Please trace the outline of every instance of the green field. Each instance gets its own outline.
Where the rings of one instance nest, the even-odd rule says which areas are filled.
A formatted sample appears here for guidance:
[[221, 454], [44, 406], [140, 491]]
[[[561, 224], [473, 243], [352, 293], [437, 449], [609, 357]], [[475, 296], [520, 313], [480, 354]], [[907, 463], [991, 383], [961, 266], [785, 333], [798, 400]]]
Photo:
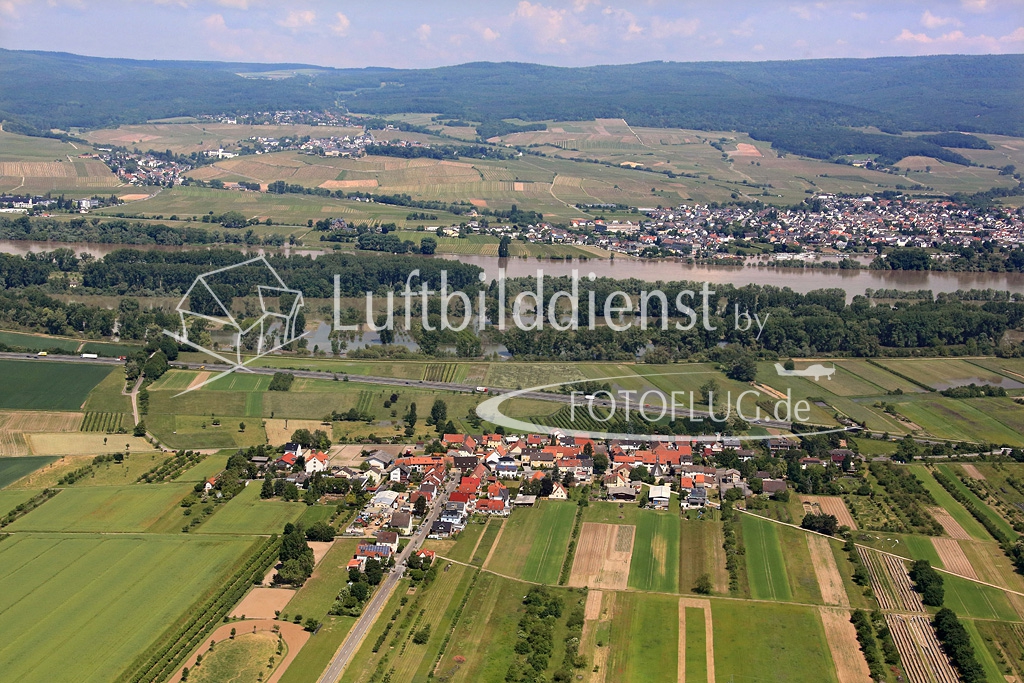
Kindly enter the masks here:
[[516, 510], [505, 523], [506, 527], [487, 568], [498, 573], [540, 583], [556, 584], [567, 547], [577, 506], [569, 502], [539, 501], [535, 507]]
[[[698, 578], [703, 574], [711, 575], [716, 593], [728, 591], [727, 578], [724, 574], [724, 553], [722, 546], [722, 526], [720, 522], [707, 521], [693, 521], [685, 519], [680, 522], [680, 550], [679, 593], [690, 593]], [[716, 573], [716, 567], [719, 563], [723, 571]]]
[[769, 605], [738, 601], [712, 600], [716, 681], [755, 681], [759, 683], [837, 683], [836, 674], [820, 619], [815, 608], [792, 605]]
[[741, 519], [743, 541], [746, 552], [746, 562], [752, 597], [756, 599], [789, 601], [793, 598], [786, 570], [786, 564], [776, 525], [750, 514], [742, 514]]
[[80, 532], [144, 532], [152, 528], [163, 516], [177, 507], [181, 499], [191, 490], [191, 486], [175, 484], [156, 484], [158, 485], [96, 486], [67, 489], [7, 527], [11, 531]]
[[[648, 681], [675, 681], [678, 667], [679, 599], [671, 596], [618, 593], [615, 598], [615, 616], [612, 622], [607, 668], [607, 680], [625, 683]], [[703, 618], [700, 625], [703, 631]]]
[[444, 553], [445, 557], [464, 563], [469, 563], [473, 556], [473, 552], [475, 547], [485, 531], [485, 524], [481, 523], [481, 519], [471, 519], [464, 529], [458, 533], [455, 543], [449, 550]]
[[0, 343], [13, 347], [18, 347], [33, 351], [39, 351], [57, 348], [67, 352], [75, 352], [83, 342], [79, 340], [41, 335], [20, 333], [7, 331], [0, 331]]
[[781, 525], [773, 525], [778, 536], [782, 551], [792, 596], [796, 602], [822, 604], [822, 599], [818, 582], [814, 570], [807, 543], [806, 532]]
[[929, 396], [914, 400], [896, 401], [897, 410], [906, 417], [934, 436], [945, 439], [1001, 444], [1024, 445], [1024, 437], [1013, 429], [999, 421], [987, 412], [986, 408], [991, 399], [957, 399]]
[[44, 456], [30, 456], [32, 457], [0, 458], [0, 489], [4, 488], [21, 478], [34, 471], [56, 460], [56, 457]]
[[295, 522], [307, 507], [304, 503], [284, 502], [278, 499], [266, 500], [260, 499], [260, 484], [250, 484], [244, 490], [218, 509], [208, 520], [198, 527], [198, 532], [206, 534], [280, 534], [286, 523]]
[[1008, 537], [1013, 539], [1017, 538], [1017, 533], [1004, 518], [985, 503], [975, 494], [962, 483], [951, 465], [937, 465], [936, 468], [950, 479], [956, 489], [969, 500], [973, 503], [975, 507], [982, 515], [988, 519]]
[[311, 576], [289, 602], [286, 608], [289, 615], [301, 614], [304, 618], [313, 617], [319, 621], [323, 621], [341, 589], [345, 587], [348, 580], [347, 562], [355, 555], [358, 539], [342, 539], [337, 540]]
[[[408, 604], [403, 611], [412, 617], [409, 626], [399, 633], [402, 622], [389, 634], [388, 645], [376, 653], [371, 652], [375, 639], [367, 638], [342, 678], [343, 683], [353, 683], [376, 680], [372, 675], [383, 654], [389, 654], [388, 668], [394, 670], [392, 680], [426, 682], [441, 645], [451, 626], [452, 619], [475, 571], [459, 565], [453, 565], [448, 571], [441, 570], [434, 582], [426, 586], [417, 587], [412, 595], [407, 595], [406, 583], [401, 584], [394, 597], [408, 597]], [[414, 629], [424, 628], [428, 623], [431, 628], [430, 636], [425, 644], [416, 644], [411, 641]], [[384, 610], [382, 614], [391, 614], [398, 606], [393, 599]]]
[[79, 363], [60, 363], [41, 360], [0, 360], [0, 376], [4, 377], [5, 392], [0, 393], [0, 409], [41, 410], [60, 410], [75, 411], [81, 408], [91, 390], [112, 373], [124, 373], [119, 367], [113, 370], [108, 366]]
[[984, 619], [1004, 621], [1019, 621], [1020, 617], [1009, 602], [1004, 592], [993, 587], [981, 585], [961, 577], [943, 573], [943, 585], [945, 592], [944, 604], [961, 616]]
[[327, 616], [320, 630], [304, 645], [281, 678], [281, 683], [309, 683], [309, 681], [316, 681], [326, 668], [356, 620], [354, 617]]
[[678, 515], [673, 512], [660, 512], [640, 510], [636, 520], [636, 528], [628, 582], [629, 587], [640, 590], [675, 593], [679, 586], [679, 535], [680, 529]]
[[186, 537], [115, 535], [18, 534], [0, 545], [0, 577], [5, 589], [0, 594], [0, 658], [4, 679], [24, 683], [46, 683], [68, 679], [69, 667], [73, 667], [75, 681], [99, 683], [114, 680], [173, 623], [231, 572], [251, 545], [252, 540], [205, 540]]
[[986, 541], [992, 538], [982, 525], [936, 481], [929, 470], [921, 465], [911, 465], [910, 468], [918, 480], [922, 482], [924, 486], [938, 503], [944, 509], [963, 527], [966, 532], [976, 539]]
[[678, 655], [685, 658], [685, 664], [686, 678], [697, 683], [715, 683], [707, 680], [706, 632], [705, 619], [705, 610], [699, 608], [685, 607], [685, 652]]
[[473, 555], [471, 563], [476, 566], [481, 566], [485, 560], [496, 539], [504, 520], [493, 516], [488, 522], [486, 530], [481, 538], [476, 551]]

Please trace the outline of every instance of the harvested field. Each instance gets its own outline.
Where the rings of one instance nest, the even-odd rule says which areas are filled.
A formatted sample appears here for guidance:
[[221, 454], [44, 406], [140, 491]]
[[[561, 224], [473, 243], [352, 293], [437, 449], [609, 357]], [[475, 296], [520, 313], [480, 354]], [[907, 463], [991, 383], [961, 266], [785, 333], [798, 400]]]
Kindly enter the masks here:
[[40, 455], [64, 455], [113, 453], [125, 450], [124, 445], [128, 444], [132, 453], [150, 451], [155, 450], [153, 446], [143, 438], [129, 435], [119, 435], [115, 438], [107, 438], [103, 433], [68, 433], [47, 433], [29, 434], [26, 439], [33, 454]]
[[[828, 540], [815, 534], [806, 534], [807, 541], [814, 570], [822, 597], [825, 604], [846, 607], [851, 606], [837, 565]], [[828, 629], [826, 624], [826, 633]]]
[[897, 609], [897, 603], [891, 585], [888, 580], [886, 571], [883, 565], [880, 553], [863, 547], [858, 547], [858, 552], [869, 573], [871, 588], [882, 610], [892, 610]]
[[976, 572], [956, 539], [938, 538], [933, 537], [932, 541], [945, 569], [958, 575], [973, 579], [978, 579]]
[[374, 188], [378, 186], [378, 181], [375, 179], [356, 179], [354, 180], [329, 180], [322, 183], [317, 187], [331, 190], [346, 189], [357, 189]]
[[25, 432], [73, 432], [78, 430], [83, 418], [83, 413], [75, 412], [22, 411], [0, 412], [0, 431]]
[[839, 683], [857, 683], [870, 680], [870, 672], [863, 656], [860, 651], [855, 628], [850, 620], [849, 612], [843, 610], [821, 607], [819, 613], [835, 667]]
[[125, 202], [137, 201], [147, 199], [152, 195], [146, 194], [127, 194], [119, 196], [119, 199]]
[[596, 620], [600, 617], [603, 592], [596, 590], [591, 590], [588, 592], [587, 601], [585, 607], [585, 620]]
[[886, 619], [900, 654], [902, 665], [911, 683], [956, 683], [959, 679], [940, 647], [927, 617], [919, 616], [910, 617], [892, 614], [887, 614]]
[[230, 614], [232, 618], [267, 619], [273, 619], [277, 616], [275, 612], [283, 611], [297, 591], [283, 588], [268, 588], [259, 586], [252, 589], [238, 604]]
[[882, 555], [890, 579], [896, 591], [897, 600], [901, 608], [905, 611], [924, 611], [920, 596], [914, 589], [908, 574], [904, 560], [890, 555]]
[[282, 445], [289, 442], [293, 433], [299, 429], [306, 429], [312, 432], [319, 429], [324, 430], [330, 433], [330, 428], [322, 424], [320, 420], [282, 419], [265, 419], [266, 426], [265, 429], [269, 445]]
[[759, 150], [753, 145], [748, 143], [737, 143], [735, 152], [734, 150], [730, 155], [737, 156], [761, 157], [763, 156]]
[[25, 456], [30, 455], [29, 450], [23, 433], [4, 430], [0, 430], [0, 457]]
[[575, 587], [603, 588], [621, 590], [626, 588], [629, 575], [630, 563], [635, 535], [635, 525], [617, 525], [586, 522], [582, 527], [581, 537], [576, 552], [568, 585]]
[[204, 371], [196, 374], [193, 378], [186, 390], [189, 391], [199, 388], [209, 379], [212, 373], [208, 371]]
[[927, 509], [940, 524], [948, 535], [953, 539], [968, 540], [972, 538], [967, 532], [944, 508], [937, 507]]
[[962, 468], [965, 474], [974, 479], [979, 480], [985, 480], [984, 474], [979, 471], [975, 465], [971, 464], [961, 464], [961, 468]]
[[805, 513], [810, 512], [814, 512], [818, 514], [830, 514], [836, 517], [840, 525], [845, 525], [855, 530], [857, 529], [856, 523], [842, 498], [837, 496], [815, 496], [801, 495], [800, 499], [803, 504]]

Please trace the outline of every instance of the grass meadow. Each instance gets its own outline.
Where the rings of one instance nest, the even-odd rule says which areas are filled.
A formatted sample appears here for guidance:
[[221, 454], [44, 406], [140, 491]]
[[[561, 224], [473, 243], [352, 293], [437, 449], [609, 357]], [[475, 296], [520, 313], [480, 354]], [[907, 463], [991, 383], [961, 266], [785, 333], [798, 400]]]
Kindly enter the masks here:
[[963, 528], [972, 537], [978, 540], [986, 541], [992, 539], [986, 530], [973, 516], [942, 487], [927, 468], [921, 465], [911, 465], [910, 468], [918, 480], [922, 483], [939, 505], [949, 513]]
[[[679, 599], [671, 596], [630, 593], [618, 593], [615, 600], [615, 611], [611, 626], [609, 650], [606, 666], [606, 680], [624, 683], [640, 683], [644, 681], [675, 681], [678, 664]], [[700, 621], [703, 631], [703, 617]]]
[[287, 523], [296, 521], [307, 507], [304, 503], [294, 502], [284, 502], [278, 499], [264, 500], [260, 499], [260, 484], [251, 483], [231, 500], [217, 508], [213, 515], [197, 528], [197, 533], [208, 534], [280, 534]]
[[742, 514], [741, 521], [749, 585], [753, 599], [791, 601], [793, 597], [786, 569], [786, 564], [779, 538], [777, 525], [750, 514]]
[[570, 502], [540, 501], [535, 507], [518, 510], [507, 519], [505, 528], [487, 568], [498, 573], [540, 583], [556, 584], [567, 547], [577, 506]]
[[793, 605], [772, 605], [712, 599], [713, 627], [716, 676], [717, 681], [756, 681], [760, 683], [838, 683], [821, 621], [815, 608]]
[[629, 587], [640, 590], [675, 593], [678, 587], [680, 529], [678, 515], [673, 512], [662, 512], [638, 510], [628, 583]]
[[192, 605], [200, 601], [229, 574], [251, 546], [253, 540], [205, 540], [184, 536], [17, 534], [0, 545], [0, 579], [5, 587], [0, 596], [0, 662], [5, 680], [34, 683], [66, 680], [71, 665], [76, 681], [100, 683], [113, 680]]
[[177, 508], [180, 501], [191, 489], [190, 485], [170, 484], [153, 485], [97, 486], [65, 489], [53, 498], [7, 527], [9, 531], [64, 532], [144, 532], [149, 530], [167, 513]]

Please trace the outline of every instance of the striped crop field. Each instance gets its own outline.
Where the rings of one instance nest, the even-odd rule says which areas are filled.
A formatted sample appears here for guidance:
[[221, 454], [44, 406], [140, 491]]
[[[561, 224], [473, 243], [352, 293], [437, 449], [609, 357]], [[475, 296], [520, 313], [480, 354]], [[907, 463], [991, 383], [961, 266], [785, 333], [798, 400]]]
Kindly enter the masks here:
[[102, 432], [111, 433], [115, 432], [122, 427], [124, 414], [111, 412], [87, 412], [83, 419], [80, 431], [87, 432]]

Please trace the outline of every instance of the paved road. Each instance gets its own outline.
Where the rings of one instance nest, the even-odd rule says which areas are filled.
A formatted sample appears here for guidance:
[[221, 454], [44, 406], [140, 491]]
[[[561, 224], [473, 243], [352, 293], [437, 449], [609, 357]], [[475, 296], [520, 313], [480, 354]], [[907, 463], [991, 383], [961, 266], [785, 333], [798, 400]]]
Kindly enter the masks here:
[[[320, 379], [329, 379], [336, 375], [346, 375], [350, 381], [368, 384], [403, 387], [413, 387], [465, 393], [476, 393], [476, 385], [420, 380], [408, 380], [385, 377], [357, 375], [330, 371], [316, 371], [246, 366], [245, 371], [255, 374], [272, 375], [277, 372], [288, 372], [299, 378]], [[96, 359], [84, 359], [78, 356], [64, 356], [56, 355], [41, 357], [19, 353], [0, 353], [0, 358], [24, 359], [28, 357], [36, 360], [50, 362], [80, 362], [118, 365], [122, 362], [115, 359], [100, 358]], [[523, 398], [550, 401], [569, 405], [573, 399], [570, 395], [542, 392], [526, 392], [519, 395]], [[208, 371], [221, 372], [232, 368], [226, 364], [173, 361], [172, 367], [197, 370], [201, 367]], [[764, 419], [753, 423], [761, 426], [788, 430], [791, 426], [791, 422]], [[650, 414], [655, 415], [661, 410], [661, 406], [656, 404], [646, 404]], [[705, 418], [709, 416], [707, 412], [694, 409], [693, 415], [698, 418]], [[608, 401], [596, 400], [594, 406], [607, 407], [611, 405]], [[489, 388], [489, 394], [508, 393], [508, 390]], [[625, 408], [621, 401], [615, 408], [620, 415]], [[581, 410], [585, 410], [585, 404], [577, 398], [577, 407]], [[687, 409], [680, 414], [680, 419], [684, 419], [690, 414]], [[637, 404], [631, 402], [630, 410], [637, 411]]]
[[420, 546], [425, 539], [431, 526], [443, 510], [449, 496], [457, 487], [458, 481], [452, 480], [448, 485], [443, 495], [436, 498], [433, 506], [417, 532], [410, 540], [405, 549], [395, 558], [396, 568], [388, 573], [344, 641], [320, 679], [318, 683], [335, 683], [341, 676], [344, 670], [358, 650], [363, 640], [380, 614], [405, 571], [405, 562]]

